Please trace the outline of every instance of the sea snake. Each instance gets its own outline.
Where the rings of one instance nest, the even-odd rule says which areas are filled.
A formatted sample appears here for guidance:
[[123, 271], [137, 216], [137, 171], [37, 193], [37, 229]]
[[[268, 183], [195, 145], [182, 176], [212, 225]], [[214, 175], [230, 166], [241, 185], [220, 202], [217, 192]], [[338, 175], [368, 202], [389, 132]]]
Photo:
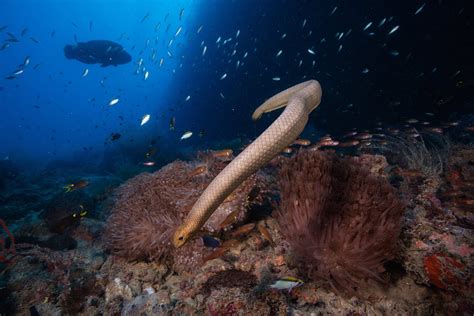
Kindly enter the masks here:
[[199, 231], [208, 219], [229, 194], [233, 192], [244, 180], [270, 161], [274, 157], [295, 140], [303, 130], [308, 120], [309, 114], [321, 103], [322, 91], [319, 81], [309, 80], [289, 88], [273, 96], [256, 109], [252, 116], [253, 121], [259, 119], [263, 113], [269, 112], [287, 106], [280, 116], [253, 142], [218, 174], [204, 191], [192, 208], [182, 224], [178, 227], [173, 236], [172, 243], [177, 248], [183, 246], [195, 233]]

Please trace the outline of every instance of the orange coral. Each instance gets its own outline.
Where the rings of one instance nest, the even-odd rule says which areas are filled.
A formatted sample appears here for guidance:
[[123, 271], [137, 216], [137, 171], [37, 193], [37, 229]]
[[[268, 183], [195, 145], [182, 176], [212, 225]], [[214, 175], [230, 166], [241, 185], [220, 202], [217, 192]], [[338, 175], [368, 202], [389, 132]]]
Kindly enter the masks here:
[[398, 198], [395, 190], [385, 179], [375, 176], [354, 159], [337, 157], [334, 153], [308, 152], [298, 154], [283, 165], [280, 175], [281, 195], [281, 204], [276, 216], [283, 234], [289, 244], [300, 269], [307, 273], [313, 280], [321, 280], [337, 291], [352, 294], [369, 279], [381, 281], [380, 273], [384, 271], [383, 262], [393, 257], [401, 227], [401, 221], [404, 205]]

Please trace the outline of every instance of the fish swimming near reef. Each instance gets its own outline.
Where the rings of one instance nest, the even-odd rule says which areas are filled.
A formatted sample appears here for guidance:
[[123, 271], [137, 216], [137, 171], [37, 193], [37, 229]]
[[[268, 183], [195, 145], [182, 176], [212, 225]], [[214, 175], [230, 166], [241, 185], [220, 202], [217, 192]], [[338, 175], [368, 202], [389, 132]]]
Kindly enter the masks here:
[[75, 190], [84, 188], [88, 186], [89, 184], [90, 183], [86, 180], [80, 180], [78, 181], [68, 185], [64, 186], [64, 189], [67, 191], [65, 192], [70, 192]]
[[67, 59], [74, 59], [87, 64], [101, 64], [102, 67], [106, 67], [111, 65], [115, 66], [128, 63], [131, 61], [131, 57], [120, 44], [106, 40], [93, 40], [86, 42], [78, 42], [77, 45], [66, 45], [64, 48], [64, 54]]

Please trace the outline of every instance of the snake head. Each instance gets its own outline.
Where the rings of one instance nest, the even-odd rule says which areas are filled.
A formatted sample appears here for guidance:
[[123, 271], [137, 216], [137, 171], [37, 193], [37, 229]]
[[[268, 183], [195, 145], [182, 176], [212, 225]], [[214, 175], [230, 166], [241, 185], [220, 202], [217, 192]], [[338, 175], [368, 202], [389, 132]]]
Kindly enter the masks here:
[[190, 236], [184, 229], [183, 227], [179, 227], [175, 232], [172, 238], [172, 242], [175, 248], [179, 248], [181, 247], [189, 240]]

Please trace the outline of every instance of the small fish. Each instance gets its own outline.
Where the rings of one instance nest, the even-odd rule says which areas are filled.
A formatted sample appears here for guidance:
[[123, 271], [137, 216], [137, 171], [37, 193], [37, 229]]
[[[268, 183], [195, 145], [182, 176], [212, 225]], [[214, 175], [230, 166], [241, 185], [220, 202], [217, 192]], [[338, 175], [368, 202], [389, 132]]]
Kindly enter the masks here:
[[229, 214], [228, 215], [219, 225], [219, 228], [222, 229], [228, 226], [233, 224], [237, 221], [239, 213], [240, 213], [240, 209], [236, 209]]
[[374, 22], [369, 22], [363, 29], [363, 31], [367, 30], [373, 23]]
[[86, 180], [80, 180], [78, 181], [67, 185], [63, 188], [67, 190], [64, 192], [70, 192], [75, 190], [84, 188], [88, 186], [89, 184], [90, 183]]
[[4, 43], [0, 49], [0, 51], [3, 50], [7, 49], [10, 45], [7, 41], [6, 43]]
[[387, 35], [390, 35], [394, 33], [399, 29], [399, 25], [398, 25], [394, 27], [393, 27]]
[[212, 152], [212, 156], [215, 158], [231, 158], [233, 153], [232, 149], [223, 149], [225, 150], [214, 151]]
[[24, 28], [21, 32], [21, 35], [22, 37], [25, 36], [28, 31], [28, 28]]
[[362, 74], [366, 74], [370, 71], [368, 70], [370, 69], [366, 68], [362, 70]]
[[194, 169], [187, 175], [188, 179], [189, 179], [203, 173], [207, 171], [207, 169], [206, 165], [203, 165], [199, 166]]
[[193, 133], [190, 131], [185, 132], [181, 137], [180, 140], [184, 140], [189, 138], [191, 137]]
[[143, 162], [143, 165], [146, 166], [154, 166], [155, 164], [155, 162], [151, 161], [147, 162]]
[[220, 80], [222, 80], [226, 78], [227, 76], [227, 75], [225, 72], [220, 78]]
[[170, 119], [169, 126], [169, 130], [174, 130], [175, 128], [175, 124], [176, 120], [175, 117], [173, 117]]
[[423, 3], [415, 12], [414, 15], [418, 15], [424, 8], [426, 4], [427, 3]]
[[119, 100], [118, 98], [114, 98], [116, 99], [112, 99], [109, 103], [109, 106], [113, 106], [117, 104], [118, 102], [119, 104]]
[[26, 56], [28, 57], [25, 57], [23, 64], [24, 67], [28, 66], [30, 62], [31, 58], [30, 60], [30, 56]]
[[233, 238], [238, 237], [238, 236], [247, 234], [254, 229], [255, 225], [254, 223], [250, 223], [245, 225], [244, 225], [240, 227], [236, 230], [231, 233], [231, 235]]
[[272, 284], [271, 283], [270, 288], [280, 290], [288, 290], [290, 293], [292, 289], [302, 285], [304, 284], [304, 281], [294, 277], [285, 277], [281, 279], [279, 279]]
[[282, 79], [279, 77], [273, 77], [272, 80], [275, 81], [279, 81]]
[[146, 15], [142, 18], [143, 19], [139, 22], [142, 23], [150, 16], [150, 13], [146, 13]]
[[180, 21], [183, 16], [184, 14], [184, 8], [182, 8], [179, 15], [179, 17]]
[[418, 120], [413, 118], [406, 120], [407, 123], [412, 124], [418, 123]]
[[180, 33], [182, 29], [182, 28], [180, 25], [175, 34], [175, 37], [177, 37]]
[[197, 34], [199, 34], [203, 28], [203, 25], [199, 26], [199, 28], [197, 30]]
[[156, 154], [157, 150], [157, 148], [152, 148], [148, 150], [145, 154], [145, 158], [149, 158], [154, 156]]
[[87, 211], [85, 210], [83, 205], [79, 205], [79, 209], [78, 213], [73, 213], [72, 216], [74, 219], [80, 219], [80, 218], [85, 216], [87, 215]]
[[92, 19], [89, 23], [89, 31], [92, 32], [93, 24]]
[[260, 193], [261, 190], [259, 186], [254, 186], [247, 196], [246, 203], [247, 206], [253, 201], [257, 198]]
[[82, 75], [82, 77], [86, 77], [88, 75], [89, 71], [90, 70], [86, 68], [83, 72]]
[[439, 134], [443, 134], [444, 132], [442, 128], [436, 127], [427, 127], [422, 129], [424, 130], [422, 131], [426, 132]]
[[302, 24], [302, 28], [304, 28], [307, 22], [307, 19], [304, 19]]
[[202, 128], [199, 132], [198, 137], [199, 135], [199, 139], [200, 138], [204, 137], [205, 133], [205, 130], [203, 129]]
[[336, 5], [331, 12], [330, 15], [331, 16], [332, 15], [337, 11], [338, 7]]
[[361, 142], [357, 140], [353, 140], [351, 141], [343, 142], [339, 143], [339, 147], [352, 147], [357, 145]]
[[203, 262], [207, 262], [207, 261], [219, 258], [226, 254], [230, 249], [236, 245], [239, 242], [230, 240], [223, 243], [221, 247], [218, 248], [210, 254], [204, 258], [203, 257]]
[[204, 46], [202, 53], [202, 57], [203, 56], [205, 55], [207, 50], [207, 46]]
[[149, 71], [145, 71], [144, 76], [144, 80], [146, 81], [149, 77]]
[[282, 53], [284, 51], [280, 50], [279, 50], [276, 55], [275, 57], [279, 57]]
[[365, 140], [370, 139], [374, 136], [373, 135], [367, 132], [364, 132], [360, 133], [355, 137], [360, 140]]
[[23, 69], [19, 69], [17, 70], [12, 74], [15, 76], [17, 76], [23, 73], [25, 71]]
[[293, 145], [308, 146], [311, 144], [311, 141], [307, 139], [298, 139], [293, 142]]
[[399, 52], [397, 50], [393, 50], [389, 52], [391, 53], [390, 54], [393, 56], [399, 56]]
[[13, 39], [17, 39], [15, 35], [14, 34], [10, 32], [6, 32], [6, 33], [9, 37]]
[[281, 151], [285, 154], [291, 154], [293, 151], [293, 149], [289, 147], [286, 147]]
[[317, 147], [325, 147], [325, 146], [329, 147], [338, 146], [339, 144], [339, 142], [334, 140], [328, 140], [326, 141], [321, 141], [317, 143]]
[[287, 34], [288, 33], [284, 33], [281, 37], [281, 39], [282, 39], [286, 38]]
[[208, 235], [203, 235], [205, 236], [202, 236], [203, 243], [205, 247], [214, 248], [216, 248], [220, 246], [220, 241]]
[[110, 138], [111, 141], [113, 141], [117, 140], [121, 138], [121, 134], [117, 133], [111, 133]]
[[262, 235], [264, 238], [264, 239], [268, 241], [272, 247], [275, 247], [275, 244], [272, 238], [270, 233], [266, 227], [266, 226], [264, 222], [265, 221], [261, 221], [257, 226], [257, 227], [259, 231]]
[[40, 42], [38, 40], [32, 37], [28, 38], [35, 43], [37, 44]]
[[378, 27], [380, 27], [385, 24], [385, 23], [387, 19], [385, 18], [383, 18], [378, 25]]
[[307, 50], [308, 52], [309, 53], [313, 55], [315, 55], [315, 52], [311, 49], [308, 48]]
[[150, 119], [151, 118], [150, 114], [146, 114], [142, 117], [141, 121], [140, 126], [142, 126], [147, 123]]
[[189, 94], [185, 99], [185, 102], [189, 101], [191, 97]]

